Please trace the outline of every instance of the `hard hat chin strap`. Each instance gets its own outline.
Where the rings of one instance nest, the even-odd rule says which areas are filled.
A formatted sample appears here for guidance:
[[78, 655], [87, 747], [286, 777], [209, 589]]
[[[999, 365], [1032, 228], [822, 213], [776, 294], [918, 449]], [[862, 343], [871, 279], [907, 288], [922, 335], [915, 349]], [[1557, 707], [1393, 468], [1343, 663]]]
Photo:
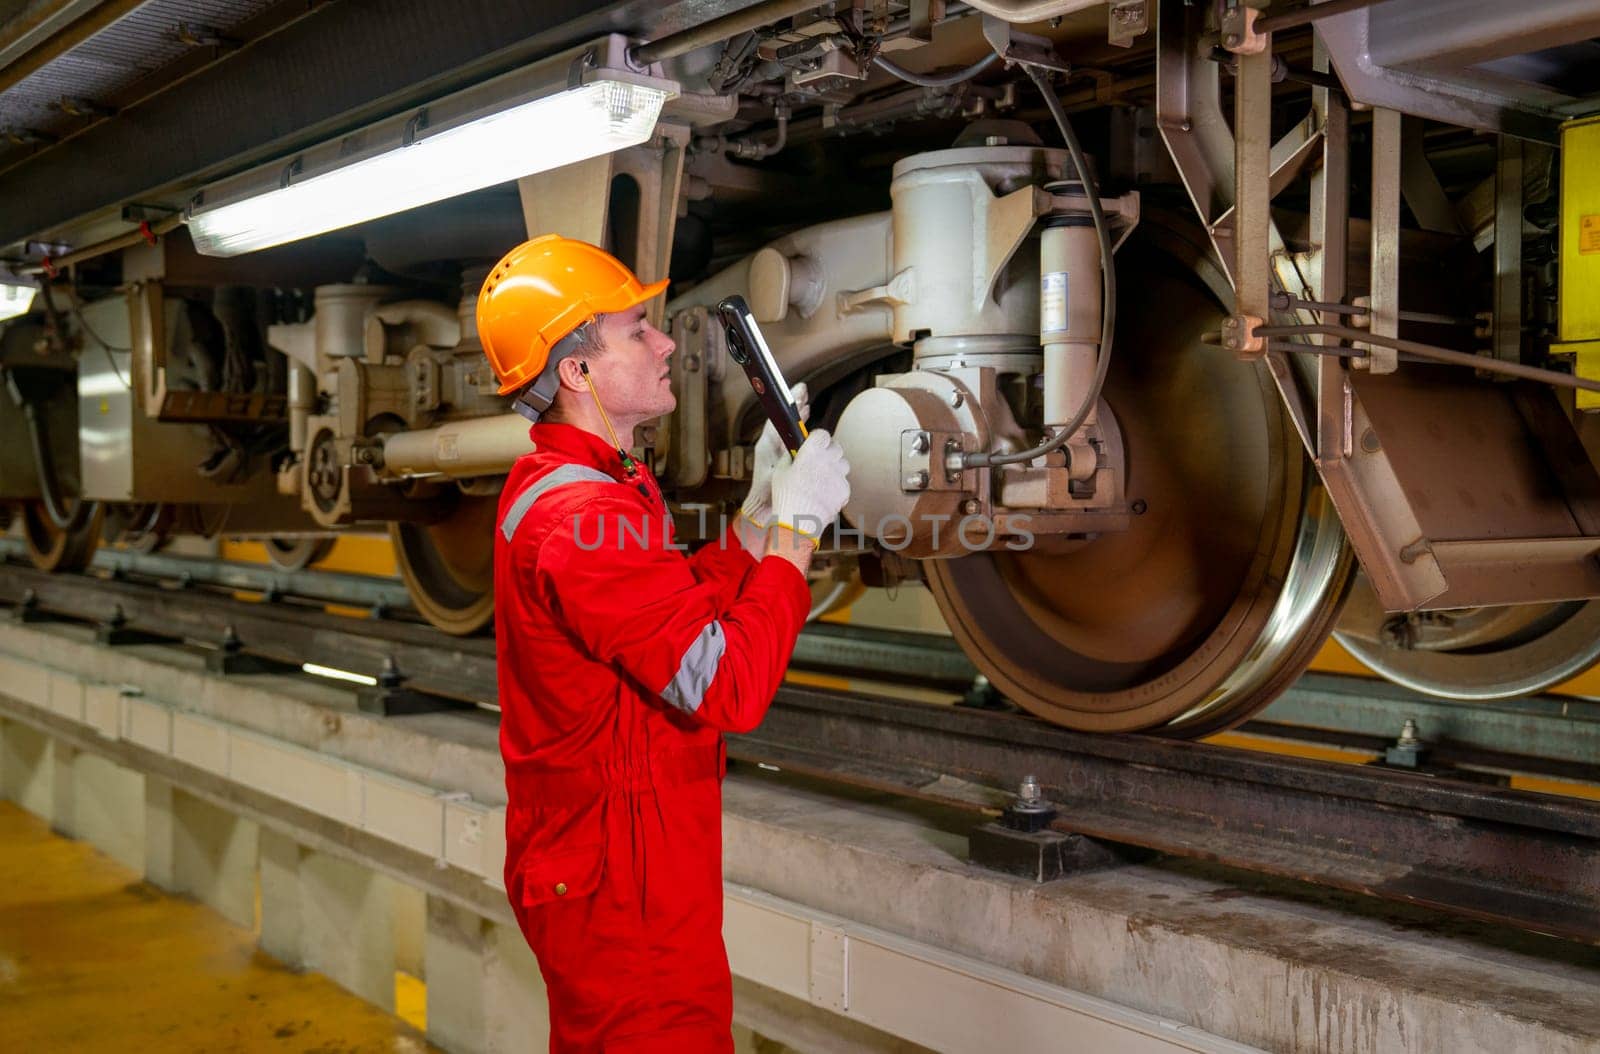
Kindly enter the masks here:
[[560, 386], [558, 366], [561, 361], [577, 352], [582, 343], [584, 330], [590, 323], [586, 323], [564, 337], [553, 346], [545, 366], [538, 378], [519, 393], [513, 403], [513, 408], [532, 423], [538, 423], [553, 403]]

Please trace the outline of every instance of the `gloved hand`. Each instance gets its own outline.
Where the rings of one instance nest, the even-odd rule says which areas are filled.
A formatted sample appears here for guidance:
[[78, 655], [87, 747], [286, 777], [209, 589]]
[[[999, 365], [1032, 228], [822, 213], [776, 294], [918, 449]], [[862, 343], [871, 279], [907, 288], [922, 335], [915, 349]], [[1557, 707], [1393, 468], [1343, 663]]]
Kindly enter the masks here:
[[849, 467], [842, 449], [826, 430], [819, 429], [811, 432], [790, 463], [777, 465], [771, 481], [773, 524], [784, 526], [813, 539], [819, 537], [823, 529], [836, 519], [851, 494], [847, 478]]
[[[741, 512], [747, 520], [762, 528], [769, 526], [772, 518], [771, 498], [773, 473], [778, 466], [792, 460], [789, 452], [778, 435], [775, 426], [768, 420], [755, 447], [751, 487], [741, 507]], [[791, 386], [791, 399], [796, 404], [801, 422], [807, 421], [809, 414], [809, 392], [804, 381]]]

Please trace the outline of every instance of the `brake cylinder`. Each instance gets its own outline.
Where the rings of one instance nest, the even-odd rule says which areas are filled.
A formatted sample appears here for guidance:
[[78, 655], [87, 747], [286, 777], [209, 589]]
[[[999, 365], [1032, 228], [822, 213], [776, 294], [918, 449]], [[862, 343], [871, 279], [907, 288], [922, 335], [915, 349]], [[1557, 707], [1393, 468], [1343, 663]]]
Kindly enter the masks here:
[[[1071, 213], [1047, 218], [1041, 236], [1040, 303], [1040, 342], [1043, 348], [1044, 424], [1055, 428], [1066, 424], [1082, 405], [1092, 385], [1102, 324], [1102, 276], [1097, 235], [1088, 214]], [[1083, 424], [1095, 421], [1093, 410]]]

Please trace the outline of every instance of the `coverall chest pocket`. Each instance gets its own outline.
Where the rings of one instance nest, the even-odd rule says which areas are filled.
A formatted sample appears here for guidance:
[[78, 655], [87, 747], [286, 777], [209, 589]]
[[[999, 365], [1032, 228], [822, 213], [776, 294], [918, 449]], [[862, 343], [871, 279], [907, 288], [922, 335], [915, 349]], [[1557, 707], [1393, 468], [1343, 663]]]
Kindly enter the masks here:
[[605, 846], [602, 841], [575, 847], [565, 847], [530, 855], [522, 870], [522, 901], [524, 906], [530, 907], [572, 900], [593, 895], [600, 885], [604, 868]]

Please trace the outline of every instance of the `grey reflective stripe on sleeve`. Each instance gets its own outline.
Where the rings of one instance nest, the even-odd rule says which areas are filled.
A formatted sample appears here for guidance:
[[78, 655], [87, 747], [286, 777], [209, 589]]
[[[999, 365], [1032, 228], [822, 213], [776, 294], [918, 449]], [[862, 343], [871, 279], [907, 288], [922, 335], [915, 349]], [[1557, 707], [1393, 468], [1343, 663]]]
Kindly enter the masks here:
[[661, 693], [662, 698], [672, 705], [688, 713], [697, 712], [717, 671], [727, 643], [719, 622], [712, 619], [685, 651], [675, 676]]
[[574, 464], [566, 464], [558, 467], [533, 483], [521, 493], [508, 510], [500, 525], [500, 530], [507, 542], [511, 541], [518, 527], [535, 502], [543, 495], [554, 488], [576, 482], [616, 482], [612, 476], [598, 469], [589, 466]]

